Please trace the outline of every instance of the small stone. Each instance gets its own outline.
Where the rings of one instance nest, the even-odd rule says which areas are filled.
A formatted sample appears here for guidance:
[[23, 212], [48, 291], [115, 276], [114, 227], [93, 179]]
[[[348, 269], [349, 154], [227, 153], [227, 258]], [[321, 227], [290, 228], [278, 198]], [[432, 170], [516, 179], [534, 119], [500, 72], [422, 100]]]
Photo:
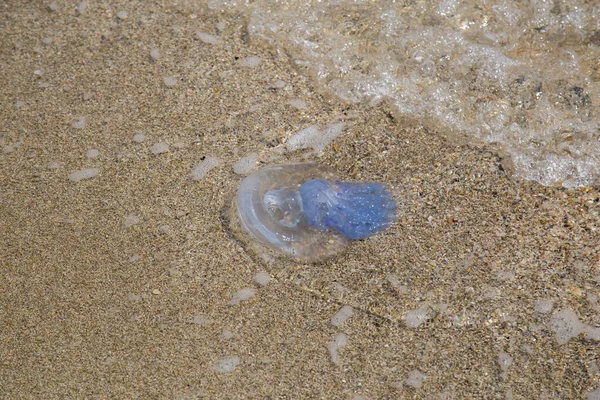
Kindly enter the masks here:
[[152, 292], [153, 295], [160, 295], [161, 293], [162, 292], [158, 289], [153, 289]]

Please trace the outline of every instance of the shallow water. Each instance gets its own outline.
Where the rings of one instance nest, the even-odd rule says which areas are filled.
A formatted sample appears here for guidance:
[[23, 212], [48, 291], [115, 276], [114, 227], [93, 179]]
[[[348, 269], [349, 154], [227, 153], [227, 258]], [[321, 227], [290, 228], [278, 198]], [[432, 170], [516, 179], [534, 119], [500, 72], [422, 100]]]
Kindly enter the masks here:
[[253, 40], [264, 40], [288, 53], [298, 67], [313, 77], [324, 91], [346, 101], [376, 105], [385, 100], [399, 115], [468, 143], [494, 143], [518, 177], [548, 185], [561, 184], [566, 187], [599, 185], [600, 181], [600, 121], [598, 113], [600, 42], [600, 6], [584, 1], [537, 0], [525, 3], [507, 0], [422, 2], [354, 1], [314, 2], [307, 8], [305, 2], [259, 0], [248, 5], [235, 2], [211, 2], [213, 8], [237, 8], [249, 15], [249, 31]]

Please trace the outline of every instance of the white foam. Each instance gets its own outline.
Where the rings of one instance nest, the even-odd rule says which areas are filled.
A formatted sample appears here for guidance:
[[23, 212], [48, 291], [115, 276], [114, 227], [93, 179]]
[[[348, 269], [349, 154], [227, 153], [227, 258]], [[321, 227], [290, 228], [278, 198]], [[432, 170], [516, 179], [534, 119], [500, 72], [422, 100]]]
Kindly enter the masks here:
[[86, 1], [84, 1], [80, 3], [78, 7], [78, 12], [80, 15], [84, 13], [87, 8], [88, 4], [88, 2]]
[[176, 78], [172, 76], [165, 76], [163, 79], [164, 84], [169, 87], [172, 87], [176, 85], [177, 83], [177, 78]]
[[161, 54], [159, 49], [155, 48], [152, 48], [150, 52], [150, 57], [154, 60], [158, 60], [161, 58]]
[[225, 329], [222, 331], [221, 338], [225, 340], [229, 340], [233, 338], [234, 336], [230, 329]]
[[161, 225], [160, 225], [158, 229], [163, 233], [166, 233], [170, 231], [171, 229], [171, 227], [169, 225], [165, 224]]
[[76, 128], [77, 129], [83, 129], [86, 125], [86, 118], [83, 116], [79, 116], [81, 117], [77, 117], [72, 123], [72, 127]]
[[233, 165], [233, 171], [237, 174], [244, 175], [248, 173], [253, 169], [257, 162], [259, 157], [258, 153], [254, 152], [248, 154]]
[[307, 107], [307, 105], [305, 101], [298, 99], [292, 99], [287, 102], [293, 107], [299, 109], [306, 109]]
[[254, 281], [259, 284], [259, 285], [264, 286], [271, 280], [271, 276], [266, 272], [262, 271], [264, 272], [260, 272], [254, 277]]
[[552, 300], [546, 299], [540, 299], [535, 302], [535, 311], [539, 313], [546, 314], [552, 311], [553, 307], [553, 303]]
[[214, 45], [219, 44], [221, 40], [216, 36], [207, 33], [201, 32], [196, 32], [196, 34], [200, 40], [204, 43]]
[[404, 382], [406, 384], [416, 389], [422, 388], [423, 383], [427, 380], [428, 376], [424, 374], [417, 370], [413, 370], [411, 371], [410, 371], [407, 378]]
[[572, 339], [582, 334], [589, 340], [600, 341], [600, 328], [596, 328], [582, 323], [575, 312], [569, 309], [563, 309], [553, 315], [550, 321], [550, 328], [555, 334], [555, 338], [558, 344], [562, 345], [567, 343]]
[[[597, 184], [600, 180], [600, 115], [598, 111], [597, 79], [590, 78], [589, 65], [600, 53], [594, 36], [598, 28], [596, 2], [566, 0], [536, 1], [531, 8], [512, 0], [485, 0], [485, 11], [471, 3], [452, 0], [420, 2], [418, 7], [385, 0], [365, 2], [341, 1], [332, 7], [329, 2], [313, 2], [309, 8], [302, 2], [257, 0], [250, 2], [235, 1], [220, 3], [222, 7], [233, 6], [249, 15], [248, 31], [255, 40], [271, 44], [290, 56], [292, 62], [316, 81], [315, 86], [345, 102], [375, 105], [385, 101], [396, 114], [471, 143], [495, 143], [513, 163], [517, 176], [547, 184], [562, 184], [566, 187]], [[340, 15], [355, 15], [341, 22]]]
[[135, 134], [132, 139], [134, 141], [138, 143], [139, 143], [143, 142], [146, 138], [146, 135], [142, 134]]
[[336, 138], [343, 133], [346, 125], [345, 123], [334, 123], [328, 125], [322, 130], [316, 125], [312, 125], [298, 132], [288, 139], [286, 143], [286, 148], [290, 151], [294, 151], [307, 148], [312, 148], [317, 154], [321, 154], [328, 145]]
[[169, 146], [168, 144], [163, 142], [161, 142], [154, 144], [150, 149], [152, 153], [156, 155], [164, 153], [168, 151], [169, 150]]
[[234, 371], [241, 362], [240, 357], [230, 357], [218, 360], [213, 363], [212, 368], [215, 371], [221, 373], [230, 373]]
[[209, 318], [204, 315], [200, 314], [196, 315], [195, 315], [191, 321], [192, 324], [203, 326], [208, 324], [210, 322]]
[[600, 400], [600, 387], [594, 391], [586, 393], [586, 400]]
[[245, 67], [254, 68], [255, 68], [259, 66], [262, 62], [261, 58], [257, 56], [251, 56], [240, 60], [238, 64]]
[[328, 350], [330, 354], [331, 361], [335, 364], [340, 365], [340, 360], [338, 352], [340, 349], [348, 344], [347, 336], [343, 333], [339, 333], [328, 345]]
[[128, 228], [132, 226], [137, 225], [140, 221], [139, 217], [138, 217], [134, 215], [129, 215], [125, 218], [124, 225], [127, 229]]
[[406, 285], [402, 285], [394, 274], [390, 273], [386, 275], [386, 279], [392, 286], [395, 289], [401, 294], [407, 294], [408, 292], [408, 288]]
[[99, 150], [95, 149], [91, 149], [86, 153], [85, 157], [88, 159], [93, 159], [98, 157], [99, 155]]
[[246, 301], [250, 299], [255, 296], [256, 292], [256, 289], [252, 288], [244, 288], [233, 294], [232, 299], [226, 304], [231, 305], [239, 305], [241, 302]]
[[196, 180], [200, 180], [204, 178], [212, 169], [220, 165], [220, 160], [215, 157], [207, 157], [197, 165], [191, 170], [192, 179]]
[[338, 312], [332, 316], [331, 320], [331, 324], [337, 327], [340, 326], [346, 322], [348, 318], [350, 318], [354, 313], [354, 311], [352, 307], [348, 305], [344, 305]]
[[415, 328], [419, 327], [422, 323], [426, 321], [428, 316], [429, 304], [423, 304], [422, 306], [414, 310], [409, 311], [406, 315], [405, 320], [406, 325], [410, 328]]
[[513, 364], [513, 360], [508, 353], [502, 352], [501, 352], [498, 357], [498, 361], [501, 371], [500, 377], [504, 380], [506, 380], [508, 376], [508, 368]]
[[78, 182], [81, 180], [89, 179], [94, 177], [100, 173], [100, 169], [98, 168], [89, 168], [73, 172], [69, 175], [68, 179], [74, 182]]

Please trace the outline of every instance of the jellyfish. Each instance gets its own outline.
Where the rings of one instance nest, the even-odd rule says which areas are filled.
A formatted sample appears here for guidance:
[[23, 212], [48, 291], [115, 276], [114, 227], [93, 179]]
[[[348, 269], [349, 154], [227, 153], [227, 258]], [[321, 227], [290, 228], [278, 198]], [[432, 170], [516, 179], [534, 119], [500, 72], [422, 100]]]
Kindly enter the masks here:
[[246, 177], [239, 187], [235, 201], [236, 216], [240, 226], [250, 237], [265, 246], [283, 254], [302, 261], [313, 262], [329, 258], [343, 250], [350, 241], [365, 239], [388, 228], [395, 220], [396, 203], [384, 184], [373, 182], [341, 182], [334, 171], [325, 166], [308, 163], [294, 163], [268, 166]]

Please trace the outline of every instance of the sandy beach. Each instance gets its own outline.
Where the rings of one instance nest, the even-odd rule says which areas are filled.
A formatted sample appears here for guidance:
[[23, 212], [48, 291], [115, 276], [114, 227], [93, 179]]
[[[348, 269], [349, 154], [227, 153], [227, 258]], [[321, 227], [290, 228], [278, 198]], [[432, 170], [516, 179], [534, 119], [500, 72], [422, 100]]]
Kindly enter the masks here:
[[[89, 2], [86, 7], [70, 2], [29, 3], [10, 0], [0, 7], [0, 325], [0, 398], [13, 399], [197, 399], [600, 399], [600, 240], [599, 192], [592, 188], [551, 188], [511, 178], [509, 163], [491, 149], [457, 144], [411, 121], [399, 120], [391, 109], [344, 104], [321, 93], [280, 51], [249, 40], [243, 15], [214, 12], [195, 2]], [[245, 173], [234, 173], [234, 164], [252, 152], [259, 156], [253, 171], [270, 164], [308, 161], [330, 166], [345, 180], [387, 183], [398, 203], [398, 221], [386, 232], [350, 245], [340, 256], [314, 265], [257, 252], [252, 243], [228, 228], [228, 210]], [[309, 148], [289, 152], [285, 142], [304, 128], [344, 122], [344, 132], [320, 152]]]

